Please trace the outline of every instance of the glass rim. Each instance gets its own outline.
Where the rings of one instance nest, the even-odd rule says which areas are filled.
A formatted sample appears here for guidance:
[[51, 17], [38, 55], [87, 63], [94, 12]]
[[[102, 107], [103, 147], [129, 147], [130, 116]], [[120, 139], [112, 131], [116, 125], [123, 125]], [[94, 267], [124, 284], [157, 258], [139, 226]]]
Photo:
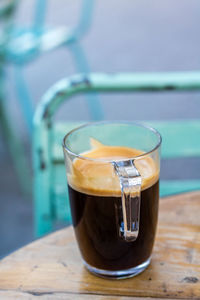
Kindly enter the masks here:
[[[162, 142], [162, 138], [159, 132], [154, 128], [141, 122], [123, 121], [99, 121], [95, 122], [89, 122], [81, 125], [71, 130], [64, 136], [62, 145], [64, 150], [69, 154], [77, 158], [90, 161], [102, 163], [112, 163], [116, 161], [128, 161], [131, 159], [138, 159], [142, 157], [144, 157], [152, 153], [159, 148]], [[129, 158], [114, 160], [99, 159], [95, 159], [84, 156], [80, 154], [77, 154], [70, 150], [66, 145], [66, 140], [73, 132], [77, 131], [82, 128], [89, 127], [95, 125], [102, 125], [105, 124], [128, 125], [130, 125], [140, 127], [147, 129], [152, 132], [157, 136], [158, 140], [158, 141], [155, 147], [154, 147], [149, 151], [143, 153], [139, 155]]]

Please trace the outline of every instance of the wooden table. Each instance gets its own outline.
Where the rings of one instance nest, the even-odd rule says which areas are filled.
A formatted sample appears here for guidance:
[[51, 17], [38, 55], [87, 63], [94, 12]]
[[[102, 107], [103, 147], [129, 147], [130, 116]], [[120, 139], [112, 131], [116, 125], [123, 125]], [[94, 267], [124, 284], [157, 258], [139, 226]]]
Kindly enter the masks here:
[[88, 299], [128, 299], [146, 299], [149, 297], [159, 299], [200, 299], [200, 191], [161, 199], [160, 203], [159, 224], [156, 241], [151, 264], [145, 272], [133, 278], [122, 280], [108, 280], [96, 277], [88, 272], [83, 266], [75, 240], [72, 227], [61, 230], [34, 242], [19, 250], [5, 258], [0, 263], [0, 299]]

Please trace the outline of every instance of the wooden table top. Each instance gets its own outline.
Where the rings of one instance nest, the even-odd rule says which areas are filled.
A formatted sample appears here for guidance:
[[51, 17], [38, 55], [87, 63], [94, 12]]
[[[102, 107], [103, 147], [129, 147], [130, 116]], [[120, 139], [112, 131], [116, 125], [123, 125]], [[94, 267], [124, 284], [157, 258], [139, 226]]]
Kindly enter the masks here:
[[110, 280], [99, 278], [89, 273], [83, 265], [75, 240], [72, 227], [61, 230], [49, 235], [30, 244], [10, 255], [0, 261], [0, 299], [73, 299], [131, 299], [146, 299], [149, 297], [159, 299], [200, 299], [200, 192], [194, 192], [160, 199], [159, 224], [151, 264], [144, 272], [137, 276], [129, 279], [117, 280]]

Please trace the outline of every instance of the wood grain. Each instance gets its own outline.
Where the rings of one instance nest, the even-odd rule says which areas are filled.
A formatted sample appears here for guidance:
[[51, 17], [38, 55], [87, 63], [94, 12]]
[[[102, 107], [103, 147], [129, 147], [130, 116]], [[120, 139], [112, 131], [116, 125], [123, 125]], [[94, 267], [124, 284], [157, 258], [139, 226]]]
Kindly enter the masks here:
[[[27, 292], [9, 291], [0, 291], [0, 299], [5, 299], [26, 300], [34, 299], [51, 300], [75, 300], [116, 300], [116, 298], [116, 296], [105, 296], [101, 295], [83, 294], [77, 294], [55, 293], [53, 292], [44, 294]], [[163, 298], [147, 298], [135, 297], [123, 296], [119, 296], [117, 299], [124, 300], [152, 300], [154, 299], [159, 300], [163, 300]], [[170, 300], [177, 300], [175, 299], [167, 299]]]
[[125, 299], [129, 296], [141, 299], [145, 297], [175, 299], [200, 299], [200, 192], [195, 192], [161, 199], [160, 204], [159, 223], [156, 241], [154, 248], [151, 265], [142, 274], [130, 279], [116, 281], [99, 278], [89, 273], [83, 266], [75, 240], [72, 227], [64, 229], [34, 242], [3, 259], [0, 263], [0, 299], [12, 298], [17, 299], [17, 292], [20, 299], [28, 299], [34, 297], [45, 299], [112, 299], [118, 298]]

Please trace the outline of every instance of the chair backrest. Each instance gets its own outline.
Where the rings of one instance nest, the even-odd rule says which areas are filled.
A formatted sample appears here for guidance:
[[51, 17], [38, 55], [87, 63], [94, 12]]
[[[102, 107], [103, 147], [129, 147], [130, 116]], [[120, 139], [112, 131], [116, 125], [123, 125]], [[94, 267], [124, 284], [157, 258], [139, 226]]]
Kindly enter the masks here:
[[78, 40], [84, 35], [91, 25], [93, 8], [94, 6], [94, 0], [82, 0], [81, 5], [79, 17], [77, 24], [74, 28], [69, 27], [65, 26], [58, 26], [53, 28], [49, 28], [45, 21], [46, 16], [48, 8], [48, 0], [35, 0], [35, 6], [34, 17], [32, 23], [28, 28], [20, 25], [16, 27], [12, 34], [12, 42], [8, 45], [7, 54], [8, 60], [13, 61], [16, 63], [22, 64], [32, 60], [40, 54], [54, 49], [59, 46], [63, 46], [67, 44]]
[[[68, 51], [72, 54], [72, 59], [78, 72], [90, 72], [89, 64], [83, 49], [80, 44], [80, 39], [87, 31], [91, 23], [92, 15], [94, 4], [94, 0], [81, 0], [80, 15], [77, 24], [73, 28], [61, 25], [50, 27], [46, 24], [45, 19], [47, 12], [48, 0], [35, 0], [35, 7], [34, 18], [30, 26], [21, 26], [17, 24], [10, 33], [11, 39], [6, 45], [4, 53], [5, 60], [14, 64], [16, 88], [22, 111], [28, 127], [30, 134], [32, 134], [33, 101], [22, 70], [27, 63], [35, 59], [40, 55], [48, 51], [51, 51], [63, 46], [64, 47], [68, 46]], [[98, 119], [103, 115], [100, 103], [98, 105], [98, 100], [96, 96], [86, 98], [91, 115]], [[96, 105], [94, 108], [93, 102], [94, 97]]]
[[[61, 145], [63, 136], [77, 124], [57, 124], [53, 122], [53, 117], [59, 106], [64, 102], [77, 94], [93, 92], [106, 93], [152, 91], [173, 91], [200, 90], [200, 72], [178, 72], [176, 73], [123, 73], [109, 75], [103, 74], [77, 75], [67, 79], [63, 79], [51, 88], [45, 95], [36, 112], [34, 120], [34, 148], [35, 194], [36, 212], [41, 209], [41, 214], [46, 215], [46, 225], [41, 223], [37, 218], [36, 222], [37, 232], [40, 235], [52, 229], [52, 219], [67, 218], [67, 202], [66, 179], [64, 168], [64, 162]], [[162, 156], [164, 158], [200, 156], [200, 139], [196, 139], [200, 134], [200, 120], [195, 120], [188, 123], [183, 122], [152, 122], [161, 133], [163, 137]], [[180, 181], [175, 183], [171, 182], [163, 186], [161, 181], [161, 194], [164, 195], [181, 191], [200, 188], [200, 179], [192, 183]], [[68, 211], [68, 221], [70, 220], [69, 209]], [[60, 201], [61, 197], [64, 201]]]

